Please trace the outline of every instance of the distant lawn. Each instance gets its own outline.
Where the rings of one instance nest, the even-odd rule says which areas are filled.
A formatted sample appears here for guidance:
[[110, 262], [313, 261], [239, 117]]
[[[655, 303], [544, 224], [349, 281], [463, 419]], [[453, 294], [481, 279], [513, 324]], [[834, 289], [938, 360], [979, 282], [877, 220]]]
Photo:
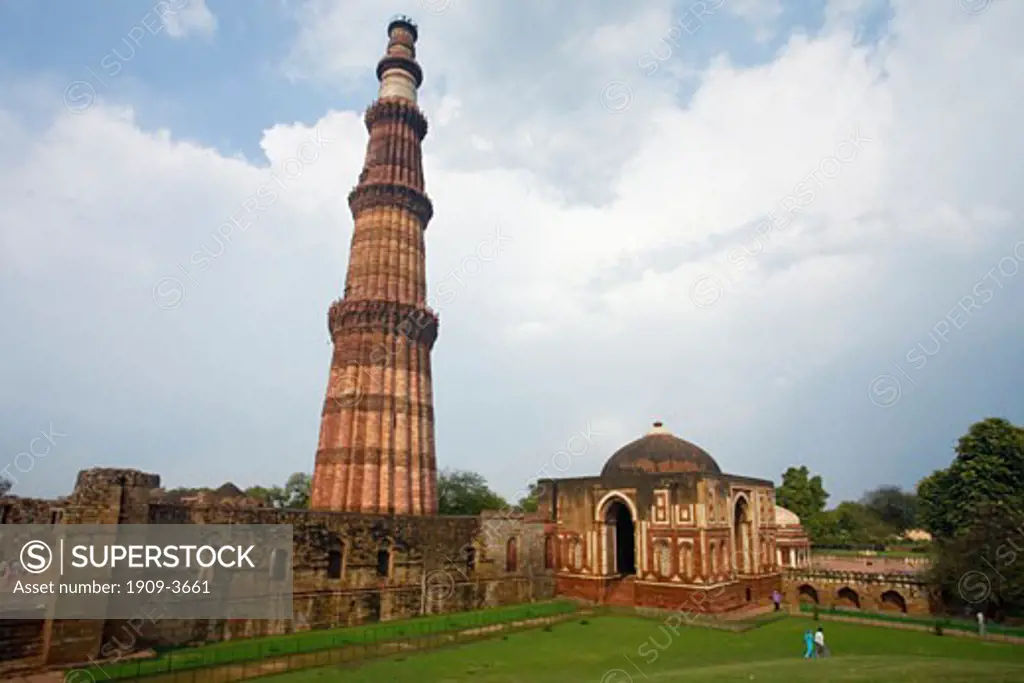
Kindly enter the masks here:
[[967, 682], [991, 681], [1024, 682], [1024, 647], [834, 622], [822, 622], [833, 657], [823, 660], [803, 661], [803, 631], [816, 625], [809, 619], [789, 618], [740, 634], [700, 628], [681, 628], [676, 635], [659, 621], [630, 617], [599, 617], [584, 625], [578, 619], [554, 626], [551, 631], [535, 630], [514, 633], [494, 639], [348, 666], [310, 669], [259, 679], [268, 683], [377, 683], [383, 681], [398, 683], [615, 683], [731, 681], [842, 683]]

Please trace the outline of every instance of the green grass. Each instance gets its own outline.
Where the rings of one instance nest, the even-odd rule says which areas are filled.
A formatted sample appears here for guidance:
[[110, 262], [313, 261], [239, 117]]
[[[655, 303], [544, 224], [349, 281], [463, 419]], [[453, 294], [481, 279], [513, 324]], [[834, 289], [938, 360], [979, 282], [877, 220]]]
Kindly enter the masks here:
[[544, 603], [522, 604], [476, 611], [432, 616], [400, 621], [377, 623], [351, 628], [309, 631], [288, 635], [227, 641], [193, 648], [185, 648], [163, 652], [156, 658], [106, 664], [89, 669], [96, 681], [128, 679], [151, 674], [199, 669], [223, 664], [263, 660], [270, 657], [337, 649], [349, 645], [378, 643], [413, 638], [430, 634], [443, 633], [571, 612], [578, 608], [574, 603], [565, 600]]
[[358, 666], [339, 666], [305, 670], [259, 679], [266, 683], [377, 683], [382, 680], [397, 683], [618, 683], [730, 681], [845, 683], [945, 682], [962, 683], [985, 681], [1024, 682], [1024, 648], [1019, 646], [833, 622], [823, 624], [833, 656], [824, 660], [804, 661], [802, 633], [814, 623], [804, 618], [787, 618], [741, 634], [700, 628], [679, 628], [675, 633], [660, 621], [634, 617], [598, 617], [583, 625], [577, 619], [554, 626], [550, 631], [536, 629], [478, 642], [368, 662]]

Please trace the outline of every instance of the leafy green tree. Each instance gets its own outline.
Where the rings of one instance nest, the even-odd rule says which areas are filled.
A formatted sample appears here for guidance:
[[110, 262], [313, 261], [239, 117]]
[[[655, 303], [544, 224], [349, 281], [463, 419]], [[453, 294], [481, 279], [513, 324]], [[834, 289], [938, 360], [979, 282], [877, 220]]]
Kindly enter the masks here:
[[301, 509], [308, 508], [310, 503], [312, 479], [310, 474], [299, 472], [291, 474], [283, 487], [284, 507], [292, 509]]
[[437, 491], [439, 514], [446, 515], [477, 515], [484, 510], [501, 510], [508, 507], [508, 503], [499, 495], [490, 489], [482, 476], [474, 472], [445, 469], [438, 475]]
[[967, 530], [951, 539], [943, 539], [937, 543], [938, 551], [930, 571], [933, 584], [940, 587], [944, 604], [953, 607], [965, 607], [972, 613], [980, 611], [1000, 621], [1008, 612], [1019, 612], [1024, 606], [1024, 510], [1021, 506], [1024, 496], [1018, 494], [1015, 501], [986, 502], [980, 506], [976, 520]]
[[539, 483], [534, 482], [529, 484], [527, 495], [521, 498], [516, 505], [518, 509], [524, 512], [536, 512], [538, 508], [538, 500], [543, 488]]
[[0, 497], [8, 495], [13, 486], [12, 482], [8, 479], [0, 476]]
[[824, 510], [829, 494], [824, 490], [821, 477], [817, 475], [811, 477], [807, 466], [788, 468], [783, 474], [781, 486], [776, 489], [776, 499], [779, 505], [790, 510], [803, 520], [809, 521], [816, 515]]
[[296, 472], [289, 476], [283, 487], [274, 486], [270, 487], [256, 486], [247, 488], [244, 492], [246, 496], [261, 501], [267, 506], [277, 508], [300, 509], [308, 508], [310, 503], [312, 478], [308, 473]]
[[932, 533], [936, 550], [933, 568], [933, 578], [948, 604], [963, 605], [997, 616], [1007, 611], [1024, 609], [1024, 557], [1017, 563], [1017, 553], [1024, 550], [1024, 429], [1002, 418], [989, 418], [973, 424], [957, 444], [955, 457], [948, 469], [936, 471], [921, 481], [918, 487], [919, 516], [922, 526]]
[[846, 501], [838, 505], [835, 511], [839, 533], [846, 539], [840, 542], [856, 545], [873, 545], [884, 544], [898, 536], [898, 530], [881, 519], [875, 510], [861, 503]]
[[876, 518], [891, 528], [895, 532], [902, 532], [908, 529], [915, 528], [917, 512], [917, 496], [894, 486], [882, 486], [865, 494], [860, 501], [863, 506], [873, 513]]
[[246, 489], [244, 492], [246, 496], [255, 500], [259, 500], [269, 507], [280, 508], [285, 507], [285, 496], [282, 487], [272, 487], [254, 486]]
[[958, 440], [955, 458], [949, 468], [935, 472], [919, 482], [918, 497], [920, 522], [936, 538], [949, 539], [969, 529], [977, 519], [985, 503], [1011, 500], [1024, 491], [1024, 430], [1001, 418], [990, 418], [971, 425], [967, 434]]

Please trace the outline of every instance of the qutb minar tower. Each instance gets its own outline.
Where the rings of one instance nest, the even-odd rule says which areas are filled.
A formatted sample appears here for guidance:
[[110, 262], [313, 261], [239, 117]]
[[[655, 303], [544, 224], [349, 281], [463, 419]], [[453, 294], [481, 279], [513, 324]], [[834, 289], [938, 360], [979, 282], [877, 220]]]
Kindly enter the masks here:
[[434, 421], [431, 373], [431, 351], [438, 333], [438, 318], [426, 304], [424, 232], [434, 209], [424, 190], [421, 143], [427, 132], [427, 121], [416, 104], [423, 73], [415, 59], [416, 25], [404, 16], [389, 23], [387, 52], [376, 66], [380, 95], [364, 114], [369, 138], [364, 166], [348, 200], [354, 222], [344, 296], [330, 305], [328, 320], [334, 348], [316, 458], [311, 505], [315, 509], [381, 514], [429, 515], [437, 512]]

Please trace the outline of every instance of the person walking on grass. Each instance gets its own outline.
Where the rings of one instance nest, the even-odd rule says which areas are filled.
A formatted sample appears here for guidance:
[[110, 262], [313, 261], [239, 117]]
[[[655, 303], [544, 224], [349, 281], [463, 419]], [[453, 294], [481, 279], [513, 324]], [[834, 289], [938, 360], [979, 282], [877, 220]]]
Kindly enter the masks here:
[[774, 612], [780, 612], [781, 597], [780, 593], [777, 590], [772, 592], [772, 601], [774, 605]]
[[817, 657], [824, 657], [828, 656], [829, 652], [826, 645], [822, 627], [819, 626], [814, 636], [814, 642]]
[[808, 629], [804, 634], [805, 649], [804, 658], [807, 659], [816, 657], [814, 634]]
[[978, 632], [979, 636], [983, 637], [986, 635], [985, 626], [985, 617], [982, 611], [978, 611], [976, 616], [978, 624]]

